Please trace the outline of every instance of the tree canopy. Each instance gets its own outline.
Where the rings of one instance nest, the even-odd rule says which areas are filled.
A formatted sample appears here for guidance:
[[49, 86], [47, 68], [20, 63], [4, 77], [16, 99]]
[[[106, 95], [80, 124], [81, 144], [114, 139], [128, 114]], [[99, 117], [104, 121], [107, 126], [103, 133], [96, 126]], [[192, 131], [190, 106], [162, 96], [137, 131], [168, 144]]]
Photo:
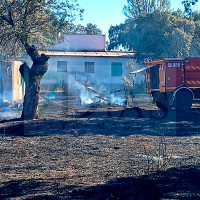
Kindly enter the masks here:
[[[111, 26], [109, 30], [109, 39], [110, 41], [108, 47], [109, 50], [123, 48], [129, 50], [136, 51], [137, 58], [144, 57], [150, 57], [154, 59], [169, 57], [182, 57], [191, 55], [196, 56], [200, 55], [199, 46], [200, 48], [200, 18], [198, 13], [193, 13], [193, 18], [189, 18], [185, 17], [183, 12], [179, 11], [172, 11], [167, 8], [168, 4], [167, 0], [162, 2], [166, 2], [163, 7], [152, 7], [155, 8], [148, 12], [143, 7], [138, 5], [138, 9], [140, 6], [143, 12], [139, 12], [135, 13], [133, 18], [133, 16], [130, 9], [129, 14], [127, 19], [124, 23], [115, 26]], [[129, 4], [128, 5], [132, 2], [143, 2], [142, 0], [134, 1], [127, 0]], [[133, 6], [129, 8], [134, 12]]]
[[154, 10], [165, 11], [169, 10], [170, 4], [169, 0], [127, 0], [127, 5], [125, 5], [123, 11], [126, 17], [130, 18], [134, 18], [138, 16], [139, 14], [144, 13], [150, 13], [156, 11]]
[[75, 19], [75, 16], [79, 15], [81, 16], [83, 12], [80, 8], [76, 0], [2, 0], [0, 6], [0, 45], [1, 49], [4, 53], [7, 52], [18, 53], [25, 49], [27, 51], [27, 44], [31, 45], [34, 44], [43, 47], [57, 39], [61, 32], [65, 32], [70, 27], [70, 23]]
[[184, 0], [185, 1], [182, 1], [183, 6], [184, 4], [184, 10], [185, 14], [187, 17], [191, 17], [193, 12], [192, 9], [193, 5], [194, 7], [195, 5], [198, 1], [199, 0]]
[[48, 69], [48, 61], [49, 57], [44, 54], [40, 54], [37, 47], [45, 47], [58, 39], [62, 33], [69, 29], [71, 23], [77, 15], [82, 15], [83, 11], [79, 7], [77, 0], [2, 0], [0, 6], [0, 47], [3, 54], [13, 54], [17, 57], [22, 52], [26, 52], [30, 57], [33, 62], [32, 67], [28, 66], [26, 62], [21, 65], [19, 69], [25, 83], [25, 94], [21, 119], [33, 119], [38, 117], [39, 111], [38, 107], [40, 90], [40, 81]]
[[88, 23], [87, 26], [82, 26], [84, 25], [79, 24], [76, 26], [74, 28], [72, 32], [73, 33], [77, 34], [81, 34], [96, 35], [100, 35], [102, 34], [102, 30], [99, 28], [98, 28], [96, 24]]

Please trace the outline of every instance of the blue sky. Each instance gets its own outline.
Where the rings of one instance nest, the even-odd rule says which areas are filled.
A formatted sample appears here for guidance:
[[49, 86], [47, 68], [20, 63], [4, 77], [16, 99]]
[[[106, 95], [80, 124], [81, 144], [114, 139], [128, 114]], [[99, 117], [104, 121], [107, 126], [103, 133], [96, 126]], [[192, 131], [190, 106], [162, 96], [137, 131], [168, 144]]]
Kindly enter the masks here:
[[103, 35], [108, 35], [108, 29], [109, 29], [111, 25], [115, 25], [119, 24], [125, 20], [125, 17], [122, 12], [123, 8], [126, 3], [126, 0], [78, 0], [78, 1], [80, 5], [85, 11], [83, 15], [83, 21], [77, 20], [77, 23], [79, 23], [83, 25], [87, 25], [88, 23], [92, 23], [97, 25], [102, 31]]
[[[83, 15], [83, 20], [76, 20], [77, 25], [78, 24], [87, 25], [88, 23], [92, 23], [97, 25], [102, 31], [103, 34], [106, 35], [106, 40], [108, 40], [108, 31], [111, 25], [116, 25], [122, 23], [126, 19], [123, 13], [123, 8], [127, 1], [128, 0], [78, 0], [79, 4], [80, 4], [81, 8], [85, 9], [85, 11]], [[183, 9], [183, 5], [181, 4], [182, 0], [171, 0], [171, 6], [175, 11], [179, 8]], [[200, 10], [200, 2], [198, 2], [195, 8]]]

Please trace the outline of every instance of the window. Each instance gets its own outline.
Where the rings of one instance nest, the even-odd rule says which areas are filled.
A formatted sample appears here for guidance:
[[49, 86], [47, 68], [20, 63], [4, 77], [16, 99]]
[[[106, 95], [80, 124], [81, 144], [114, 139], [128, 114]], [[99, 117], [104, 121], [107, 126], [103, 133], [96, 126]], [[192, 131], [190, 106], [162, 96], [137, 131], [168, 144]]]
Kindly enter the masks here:
[[94, 73], [94, 62], [85, 62], [85, 72], [88, 73]]
[[67, 72], [67, 61], [57, 61], [57, 72]]
[[111, 66], [111, 76], [121, 76], [122, 74], [122, 63], [112, 63]]

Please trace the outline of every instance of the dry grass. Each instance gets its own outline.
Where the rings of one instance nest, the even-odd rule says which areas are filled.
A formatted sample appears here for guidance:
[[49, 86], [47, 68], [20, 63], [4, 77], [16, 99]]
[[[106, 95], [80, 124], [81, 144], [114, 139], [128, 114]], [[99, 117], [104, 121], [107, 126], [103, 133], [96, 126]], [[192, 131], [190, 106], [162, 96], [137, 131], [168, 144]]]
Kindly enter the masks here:
[[48, 199], [57, 200], [65, 199], [94, 200], [99, 199], [103, 200], [132, 199], [144, 200], [169, 199], [178, 199], [183, 200], [188, 199], [200, 199], [200, 171], [199, 167], [200, 163], [200, 126], [198, 117], [200, 113], [199, 109], [195, 109], [183, 116], [182, 114], [170, 113], [166, 118], [159, 120], [150, 118], [151, 114], [149, 109], [141, 109], [143, 117], [138, 118], [138, 110], [127, 109], [124, 112], [122, 107], [105, 108], [95, 109], [84, 109], [74, 110], [58, 108], [58, 107], [51, 105], [43, 113], [43, 118], [39, 120], [19, 122], [20, 121], [7, 122], [0, 124], [0, 199], [11, 200]]
[[[119, 178], [134, 177], [150, 174], [157, 170], [166, 170], [167, 168], [191, 165], [198, 166], [200, 163], [200, 153], [199, 149], [200, 143], [200, 137], [165, 137], [163, 142], [163, 136], [135, 136], [125, 137], [100, 135], [86, 136], [76, 136], [68, 135], [63, 135], [24, 137], [0, 137], [0, 150], [1, 154], [0, 163], [1, 163], [0, 170], [1, 182], [0, 189], [2, 197], [9, 193], [1, 190], [1, 188], [11, 181], [21, 181], [25, 184], [31, 180], [34, 181], [45, 182], [47, 185], [45, 191], [42, 185], [40, 189], [36, 188], [35, 191], [26, 191], [30, 198], [36, 195], [59, 195], [59, 190], [68, 191], [73, 189], [65, 189], [71, 186], [76, 186], [76, 188], [83, 188], [105, 184], [109, 181]], [[23, 199], [24, 194], [22, 194], [11, 199]], [[164, 148], [160, 146], [164, 144]]]

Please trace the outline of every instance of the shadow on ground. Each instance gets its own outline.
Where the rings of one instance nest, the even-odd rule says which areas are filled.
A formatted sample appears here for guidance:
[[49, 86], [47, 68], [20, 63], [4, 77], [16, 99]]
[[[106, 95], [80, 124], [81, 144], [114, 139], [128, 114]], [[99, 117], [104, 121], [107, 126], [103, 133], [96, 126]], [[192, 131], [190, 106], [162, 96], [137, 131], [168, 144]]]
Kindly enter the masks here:
[[39, 179], [35, 179], [12, 181], [0, 184], [0, 199], [20, 198], [26, 200], [30, 199], [33, 200], [41, 199], [54, 200], [68, 199], [81, 200], [129, 200], [158, 200], [160, 199], [165, 200], [169, 199], [173, 200], [177, 199], [182, 200], [200, 200], [200, 166], [185, 166], [180, 168], [172, 168], [162, 172], [158, 172], [149, 175], [137, 177], [120, 178], [106, 183], [107, 184], [89, 187], [73, 186], [69, 186], [67, 183], [67, 179], [50, 179], [43, 180]]
[[193, 109], [189, 112], [181, 113], [177, 113], [174, 111], [165, 114], [166, 116], [162, 118], [156, 119], [155, 116], [158, 117], [158, 112], [154, 110], [145, 110], [137, 108], [129, 108], [129, 109], [113, 111], [108, 110], [106, 111], [98, 111], [98, 110], [83, 112], [76, 113], [76, 117], [68, 117], [68, 116], [60, 118], [34, 120], [28, 121], [20, 121], [16, 120], [1, 121], [0, 128], [0, 134], [4, 135], [21, 136], [28, 136], [58, 134], [62, 134], [91, 135], [95, 134], [125, 136], [142, 134], [145, 135], [155, 135], [178, 136], [185, 136], [196, 135], [200, 134], [200, 125], [199, 121], [200, 111], [199, 109]]

